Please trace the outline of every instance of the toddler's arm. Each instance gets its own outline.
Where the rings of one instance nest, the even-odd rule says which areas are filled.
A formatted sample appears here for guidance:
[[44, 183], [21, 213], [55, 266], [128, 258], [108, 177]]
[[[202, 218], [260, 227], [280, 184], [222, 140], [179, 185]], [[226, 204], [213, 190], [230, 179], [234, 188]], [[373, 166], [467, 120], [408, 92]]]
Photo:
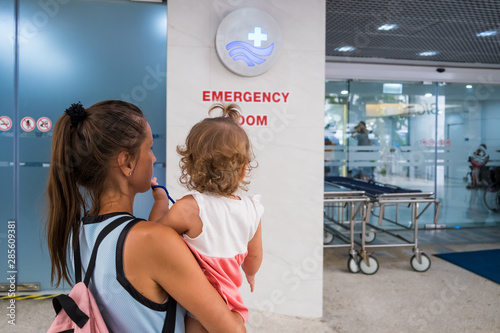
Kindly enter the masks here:
[[[152, 189], [153, 199], [154, 197], [154, 203], [148, 219], [150, 221], [156, 221], [167, 214], [169, 210], [169, 200], [167, 195], [165, 191], [161, 188]], [[151, 180], [151, 186], [158, 185], [156, 177]]]
[[190, 237], [193, 238], [199, 235], [202, 231], [203, 224], [199, 216], [199, 208], [197, 202], [190, 194], [181, 199], [177, 200], [167, 214], [161, 218], [158, 222], [174, 229], [179, 234], [186, 234]]
[[255, 276], [261, 265], [263, 257], [262, 240], [261, 223], [260, 221], [257, 230], [254, 236], [248, 244], [248, 253], [242, 265], [242, 268], [245, 273], [248, 283], [250, 284], [251, 292], [253, 292], [254, 288], [255, 280]]

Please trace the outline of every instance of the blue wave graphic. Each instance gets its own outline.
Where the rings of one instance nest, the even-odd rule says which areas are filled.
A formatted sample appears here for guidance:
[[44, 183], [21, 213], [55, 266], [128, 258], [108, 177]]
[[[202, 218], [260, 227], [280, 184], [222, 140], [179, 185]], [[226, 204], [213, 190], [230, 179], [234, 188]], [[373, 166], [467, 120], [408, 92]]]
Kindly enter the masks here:
[[256, 65], [260, 65], [267, 60], [261, 57], [267, 57], [271, 55], [273, 51], [274, 47], [274, 43], [269, 46], [265, 48], [258, 48], [246, 42], [242, 41], [234, 41], [226, 44], [226, 50], [230, 50], [228, 54], [232, 57], [234, 61], [240, 60], [244, 61], [250, 68]]

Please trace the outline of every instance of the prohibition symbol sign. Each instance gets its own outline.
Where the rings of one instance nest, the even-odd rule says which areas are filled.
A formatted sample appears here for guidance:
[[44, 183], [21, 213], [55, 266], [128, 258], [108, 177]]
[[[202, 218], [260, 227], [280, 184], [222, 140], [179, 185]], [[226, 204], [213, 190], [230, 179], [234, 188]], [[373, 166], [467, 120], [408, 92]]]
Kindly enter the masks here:
[[8, 131], [12, 126], [12, 122], [10, 118], [6, 116], [1, 116], [0, 119], [0, 130], [3, 131]]
[[21, 121], [21, 127], [24, 131], [29, 132], [31, 132], [36, 126], [35, 120], [31, 117], [24, 117]]
[[42, 117], [38, 119], [37, 123], [37, 127], [40, 131], [45, 132], [49, 131], [51, 129], [52, 123], [50, 119], [46, 117]]

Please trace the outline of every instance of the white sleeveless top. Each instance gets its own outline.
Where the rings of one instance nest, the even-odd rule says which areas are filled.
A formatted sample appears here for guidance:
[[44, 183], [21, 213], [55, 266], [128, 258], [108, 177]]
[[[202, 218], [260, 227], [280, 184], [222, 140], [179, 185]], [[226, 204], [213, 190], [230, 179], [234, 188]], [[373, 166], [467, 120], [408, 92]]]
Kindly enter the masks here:
[[238, 312], [247, 323], [249, 313], [238, 290], [242, 283], [242, 276], [240, 267], [246, 257], [248, 244], [255, 234], [264, 211], [264, 208], [260, 201], [260, 195], [251, 196], [240, 196], [240, 200], [194, 191], [190, 191], [185, 195], [192, 195], [198, 204], [199, 210], [199, 216], [203, 224], [202, 233], [193, 239], [183, 233], [184, 240], [190, 248], [201, 267], [206, 277], [223, 298], [231, 311]]
[[[109, 330], [114, 333], [161, 332], [165, 321], [166, 311], [166, 303], [162, 304], [154, 302], [146, 298], [132, 286], [125, 276], [123, 268], [123, 245], [132, 224], [125, 222], [105, 237], [99, 247], [94, 274], [90, 282], [89, 286]], [[80, 233], [80, 249], [83, 275], [90, 259], [91, 252], [98, 235], [103, 228], [116, 219], [125, 216], [130, 216], [131, 221], [134, 217], [126, 213], [112, 213], [94, 217], [84, 217]], [[185, 333], [184, 317], [186, 313], [185, 309], [178, 304], [176, 314], [176, 322], [175, 333]]]

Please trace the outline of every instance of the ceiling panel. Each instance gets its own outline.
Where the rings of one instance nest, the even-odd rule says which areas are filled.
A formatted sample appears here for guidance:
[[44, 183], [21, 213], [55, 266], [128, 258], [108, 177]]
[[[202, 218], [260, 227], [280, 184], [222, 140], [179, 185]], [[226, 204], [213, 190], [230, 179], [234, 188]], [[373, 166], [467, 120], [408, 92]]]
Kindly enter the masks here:
[[[500, 64], [500, 0], [461, 0], [455, 1], [439, 0], [386, 1], [380, 0], [326, 0], [326, 55], [334, 57], [370, 58], [457, 63]], [[479, 38], [476, 34], [487, 31], [496, 31], [496, 35]], [[377, 30], [385, 24], [396, 24], [397, 28], [390, 30]], [[353, 51], [341, 52], [335, 49], [347, 46], [353, 47]], [[418, 55], [422, 52], [432, 52], [436, 54], [428, 56]]]

